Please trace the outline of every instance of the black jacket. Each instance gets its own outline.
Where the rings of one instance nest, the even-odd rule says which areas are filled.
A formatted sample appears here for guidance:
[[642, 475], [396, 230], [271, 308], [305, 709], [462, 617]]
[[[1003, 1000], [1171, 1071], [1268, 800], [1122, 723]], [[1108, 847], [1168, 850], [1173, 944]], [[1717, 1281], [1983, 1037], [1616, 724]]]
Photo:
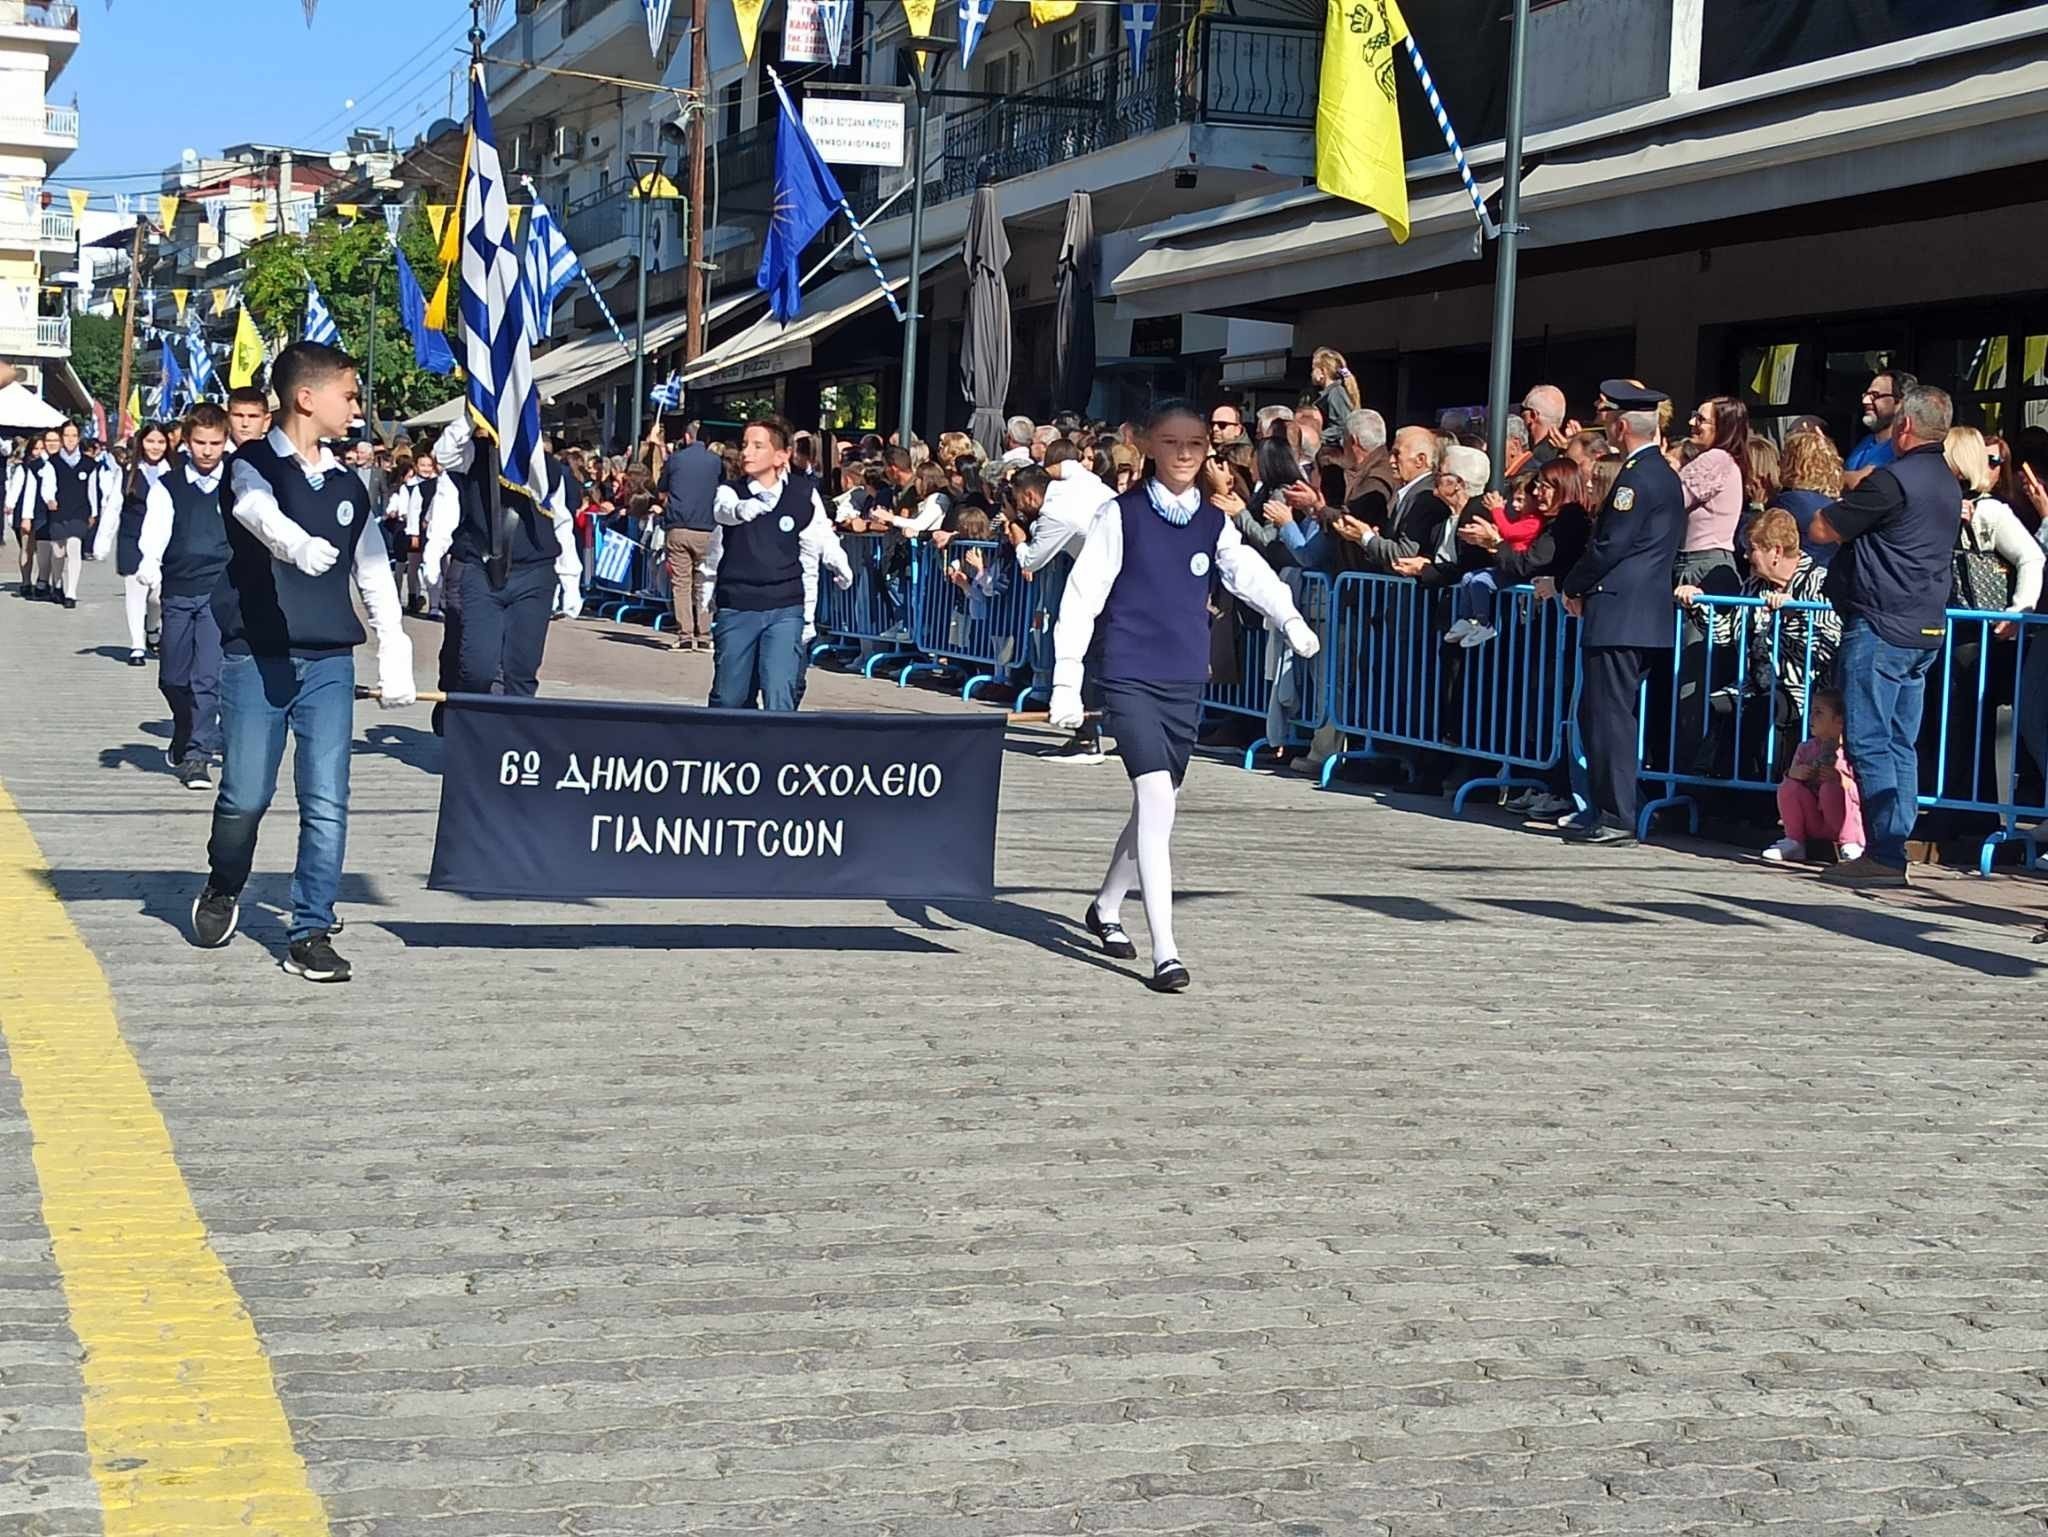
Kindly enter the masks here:
[[1687, 525], [1683, 492], [1679, 478], [1653, 444], [1637, 450], [1626, 462], [1599, 513], [1589, 545], [1558, 585], [1564, 594], [1584, 599], [1582, 644], [1589, 647], [1670, 648], [1674, 643], [1673, 566]]

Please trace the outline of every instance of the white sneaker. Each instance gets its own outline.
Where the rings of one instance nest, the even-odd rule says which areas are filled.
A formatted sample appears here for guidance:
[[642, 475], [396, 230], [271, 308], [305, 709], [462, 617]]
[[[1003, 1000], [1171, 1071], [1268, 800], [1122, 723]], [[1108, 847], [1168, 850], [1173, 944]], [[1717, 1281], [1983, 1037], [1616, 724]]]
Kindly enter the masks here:
[[1467, 644], [1466, 638], [1477, 626], [1477, 621], [1467, 618], [1462, 618], [1455, 621], [1444, 634], [1445, 643]]
[[1475, 623], [1472, 628], [1463, 635], [1460, 641], [1461, 646], [1466, 649], [1474, 649], [1483, 645], [1495, 638], [1498, 632], [1492, 626], [1482, 623]]
[[1802, 841], [1787, 837], [1777, 841], [1762, 851], [1761, 857], [1766, 861], [1774, 863], [1801, 862], [1805, 856], [1805, 847]]
[[1862, 858], [1865, 852], [1865, 845], [1858, 843], [1846, 842], [1839, 845], [1838, 850], [1838, 859], [1843, 862], [1849, 862]]

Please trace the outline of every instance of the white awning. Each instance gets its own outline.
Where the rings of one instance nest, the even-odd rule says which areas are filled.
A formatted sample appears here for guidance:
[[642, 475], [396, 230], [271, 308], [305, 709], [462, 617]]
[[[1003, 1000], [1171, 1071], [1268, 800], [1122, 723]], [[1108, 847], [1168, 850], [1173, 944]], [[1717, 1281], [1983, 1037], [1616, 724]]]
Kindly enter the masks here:
[[[812, 342], [882, 301], [883, 291], [870, 268], [864, 265], [838, 274], [803, 296], [803, 311], [786, 326], [768, 314], [718, 346], [707, 350], [684, 376], [685, 383], [698, 388], [715, 388], [789, 372], [810, 366]], [[907, 284], [908, 261], [885, 262], [884, 270], [891, 293], [899, 291]], [[925, 275], [957, 256], [960, 247], [950, 244], [924, 256]]]
[[[2048, 55], [2030, 43], [2031, 56], [1949, 58], [1924, 65], [1911, 79], [1873, 76], [1813, 85], [1793, 98], [1762, 96], [1725, 109], [1553, 147], [1523, 178], [1524, 249], [1620, 239], [1646, 231], [1704, 225], [1777, 209], [1851, 197], [1885, 198], [1895, 188], [2048, 159]], [[1167, 224], [1150, 233], [1151, 246], [1117, 273], [1108, 286], [1123, 314], [1140, 316], [1201, 311], [1228, 313], [1299, 295], [1336, 292], [1471, 259], [1475, 218], [1463, 189], [1437, 178], [1411, 207], [1413, 239], [1397, 246], [1377, 213], [1309, 191]], [[1500, 184], [1497, 175], [1480, 184], [1489, 195]]]

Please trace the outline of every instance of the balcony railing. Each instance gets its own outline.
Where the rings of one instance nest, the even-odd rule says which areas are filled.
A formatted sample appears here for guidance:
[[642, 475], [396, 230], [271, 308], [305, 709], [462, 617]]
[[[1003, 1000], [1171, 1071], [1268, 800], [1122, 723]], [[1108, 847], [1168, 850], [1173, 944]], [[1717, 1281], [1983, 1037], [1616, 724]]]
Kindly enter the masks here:
[[47, 208], [41, 210], [40, 227], [41, 238], [46, 243], [70, 246], [75, 242], [75, 221], [67, 209]]
[[79, 24], [78, 7], [69, 0], [0, 0], [0, 26], [22, 26], [41, 27], [59, 31], [77, 31]]
[[55, 316], [38, 316], [36, 322], [36, 344], [39, 351], [54, 351], [68, 354], [71, 340], [71, 317], [67, 315]]
[[1192, 28], [1156, 32], [1142, 71], [1134, 72], [1127, 51], [1100, 58], [1002, 101], [947, 118], [943, 197], [962, 197], [980, 185], [1024, 175], [1181, 123], [1196, 122], [1305, 129], [1313, 127], [1320, 65], [1321, 29], [1203, 15]]
[[603, 244], [624, 235], [638, 233], [637, 221], [631, 211], [630, 184], [621, 183], [567, 204], [563, 214], [563, 231], [572, 248], [581, 255], [587, 255]]
[[46, 105], [44, 109], [44, 125], [47, 136], [76, 144], [79, 134], [79, 112], [77, 108]]

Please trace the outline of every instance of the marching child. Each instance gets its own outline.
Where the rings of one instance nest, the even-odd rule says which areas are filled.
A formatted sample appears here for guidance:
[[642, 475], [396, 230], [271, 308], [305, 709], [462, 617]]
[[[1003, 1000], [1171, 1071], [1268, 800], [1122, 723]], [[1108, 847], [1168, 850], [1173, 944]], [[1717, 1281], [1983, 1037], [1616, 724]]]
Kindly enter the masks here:
[[223, 464], [229, 423], [226, 413], [215, 403], [195, 404], [185, 426], [186, 451], [149, 489], [139, 540], [139, 577], [159, 590], [162, 628], [159, 649], [159, 688], [172, 712], [172, 738], [166, 755], [181, 784], [194, 791], [212, 788], [209, 767], [222, 749], [219, 712], [222, 657], [220, 629], [213, 610], [213, 594], [229, 563], [230, 548], [223, 510]]
[[1101, 505], [1090, 525], [1068, 581], [1055, 631], [1056, 662], [1049, 720], [1057, 728], [1076, 729], [1084, 718], [1081, 690], [1087, 655], [1099, 624], [1102, 635], [1101, 690], [1109, 726], [1133, 786], [1133, 808], [1085, 922], [1110, 956], [1132, 959], [1137, 951], [1119, 921], [1122, 901], [1134, 883], [1141, 888], [1154, 969], [1146, 984], [1159, 993], [1184, 991], [1192, 981], [1173, 937], [1170, 843], [1178, 792], [1192, 752], [1209, 667], [1211, 572], [1227, 590], [1279, 626], [1295, 655], [1313, 657], [1321, 644], [1277, 573], [1197, 487], [1197, 477], [1209, 449], [1206, 421], [1191, 405], [1176, 402], [1155, 408], [1144, 429], [1151, 471], [1138, 485]]
[[284, 970], [314, 982], [345, 982], [351, 967], [334, 951], [330, 937], [345, 852], [355, 676], [354, 650], [366, 638], [350, 599], [353, 587], [376, 633], [381, 703], [388, 709], [416, 701], [412, 650], [382, 540], [367, 536], [378, 520], [364, 480], [338, 462], [325, 443], [346, 436], [360, 408], [356, 369], [346, 352], [304, 341], [284, 348], [271, 371], [281, 425], [239, 446], [232, 464], [228, 565], [212, 600], [224, 647], [221, 700], [225, 760], [208, 849], [209, 877], [192, 908], [192, 940], [202, 947], [224, 946], [236, 931], [240, 895], [253, 867], [258, 828], [274, 794], [287, 733], [296, 738], [295, 783], [300, 822]]

